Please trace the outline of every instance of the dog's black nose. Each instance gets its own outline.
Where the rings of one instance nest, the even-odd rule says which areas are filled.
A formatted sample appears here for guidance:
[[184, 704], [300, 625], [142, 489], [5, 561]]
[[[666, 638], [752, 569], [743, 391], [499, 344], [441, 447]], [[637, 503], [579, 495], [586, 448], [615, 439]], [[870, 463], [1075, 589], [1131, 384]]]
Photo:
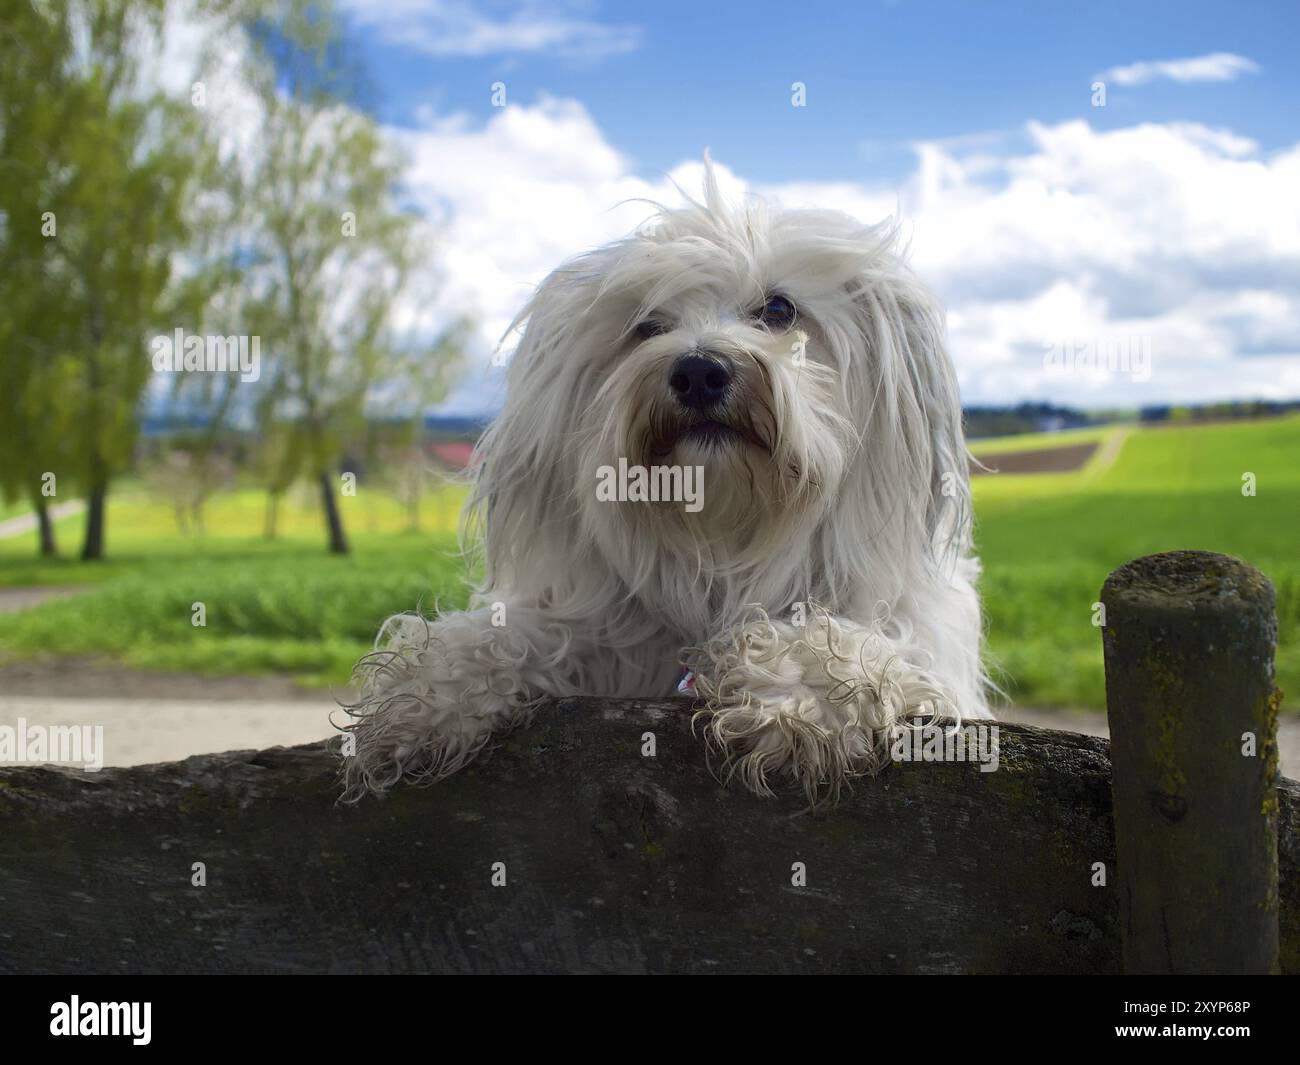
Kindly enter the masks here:
[[721, 358], [710, 355], [693, 353], [681, 357], [673, 364], [669, 380], [669, 385], [678, 401], [684, 406], [700, 410], [706, 410], [720, 403], [726, 394], [732, 378], [731, 368]]

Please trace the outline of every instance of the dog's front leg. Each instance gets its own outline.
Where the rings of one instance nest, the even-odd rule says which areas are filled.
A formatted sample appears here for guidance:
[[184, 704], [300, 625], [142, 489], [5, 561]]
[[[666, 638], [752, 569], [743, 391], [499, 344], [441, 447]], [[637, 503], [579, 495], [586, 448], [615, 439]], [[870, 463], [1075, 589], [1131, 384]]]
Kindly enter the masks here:
[[540, 611], [499, 602], [490, 607], [426, 619], [413, 613], [390, 617], [377, 636], [375, 650], [358, 664], [355, 681], [359, 687], [359, 701], [344, 708], [354, 719], [343, 742], [345, 799], [355, 801], [367, 792], [383, 792], [404, 777], [418, 781], [434, 781], [450, 775], [475, 758], [494, 737], [525, 721], [539, 701], [548, 696], [573, 694], [562, 665], [573, 638], [569, 628], [550, 622]]
[[834, 800], [850, 779], [874, 772], [886, 762], [893, 725], [919, 715], [956, 716], [952, 694], [925, 668], [926, 655], [880, 622], [864, 624], [814, 609], [801, 626], [771, 619], [760, 610], [704, 646], [687, 652], [703, 707], [698, 714], [710, 744], [724, 755], [727, 779], [736, 775], [755, 794], [772, 795], [772, 781], [787, 780], [801, 785], [811, 805]]

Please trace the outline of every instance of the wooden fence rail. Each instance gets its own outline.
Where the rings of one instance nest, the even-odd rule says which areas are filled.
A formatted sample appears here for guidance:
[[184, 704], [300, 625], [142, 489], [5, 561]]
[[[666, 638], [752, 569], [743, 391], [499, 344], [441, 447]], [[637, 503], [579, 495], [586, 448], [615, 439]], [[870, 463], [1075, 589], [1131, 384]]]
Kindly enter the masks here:
[[[1300, 972], [1300, 786], [1275, 774], [1272, 712], [1257, 705], [1268, 631], [1262, 586], [1204, 555], [1183, 560], [1183, 576], [1220, 567], [1219, 586], [1174, 584], [1205, 599], [1189, 624], [1154, 621], [1139, 592], [1172, 580], [1168, 561], [1108, 582], [1106, 638], [1120, 831], [1117, 856], [1107, 741], [1020, 725], [1001, 725], [996, 772], [967, 763], [901, 762], [861, 785], [830, 814], [805, 815], [797, 798], [763, 801], [717, 785], [691, 727], [689, 701], [566, 700], [550, 705], [484, 763], [430, 789], [405, 788], [353, 808], [336, 806], [336, 758], [322, 745], [194, 757], [179, 763], [87, 773], [34, 766], [0, 771], [0, 972], [150, 972], [1116, 972], [1128, 969], [1268, 969], [1277, 951], [1282, 972]], [[1182, 681], [1135, 663], [1143, 632], [1149, 640], [1203, 641], [1179, 658]], [[1164, 912], [1199, 949], [1148, 950], [1150, 914]], [[1255, 760], [1245, 764], [1240, 731], [1261, 732]], [[1163, 880], [1153, 894], [1145, 877], [1190, 876], [1188, 892]], [[1145, 865], [1128, 831], [1148, 840], [1154, 857]], [[1218, 845], [1191, 847], [1190, 831], [1209, 832]], [[1241, 656], [1242, 671], [1217, 672], [1226, 656]], [[1194, 686], [1218, 683], [1225, 707]], [[1234, 746], [1218, 742], [1223, 728], [1238, 733]], [[1224, 596], [1242, 599], [1240, 611], [1222, 606]], [[1240, 629], [1237, 651], [1220, 641]], [[1152, 743], [1171, 720], [1169, 743]], [[1237, 848], [1231, 825], [1248, 834]], [[1238, 854], [1250, 868], [1234, 875]]]

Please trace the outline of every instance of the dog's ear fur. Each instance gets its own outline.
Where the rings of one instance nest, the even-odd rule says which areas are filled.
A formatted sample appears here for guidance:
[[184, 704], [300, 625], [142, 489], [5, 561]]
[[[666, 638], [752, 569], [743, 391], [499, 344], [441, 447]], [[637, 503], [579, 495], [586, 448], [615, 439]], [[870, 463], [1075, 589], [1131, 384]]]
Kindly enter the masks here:
[[896, 296], [901, 312], [902, 334], [911, 380], [924, 412], [930, 452], [929, 499], [925, 517], [927, 539], [939, 557], [968, 547], [972, 512], [967, 449], [965, 445], [959, 389], [955, 371], [948, 349], [944, 310], [932, 292], [909, 274]]
[[848, 492], [858, 494], [856, 504], [863, 526], [891, 544], [882, 557], [900, 559], [921, 548], [919, 563], [930, 570], [965, 554], [969, 546], [971, 504], [968, 469], [957, 380], [947, 349], [943, 311], [934, 295], [914, 276], [894, 250], [892, 236], [850, 288], [861, 317], [863, 371], [853, 375], [854, 409], [866, 411], [862, 442]]
[[507, 390], [503, 408], [476, 448], [475, 481], [467, 513], [466, 542], [478, 541], [485, 556], [484, 587], [526, 589], [567, 568], [569, 562], [544, 557], [568, 540], [558, 529], [572, 524], [576, 506], [570, 442], [577, 413], [588, 396], [582, 353], [592, 339], [584, 334], [584, 316], [598, 296], [600, 272], [596, 252], [565, 264], [546, 277], [507, 333], [523, 332], [507, 371]]

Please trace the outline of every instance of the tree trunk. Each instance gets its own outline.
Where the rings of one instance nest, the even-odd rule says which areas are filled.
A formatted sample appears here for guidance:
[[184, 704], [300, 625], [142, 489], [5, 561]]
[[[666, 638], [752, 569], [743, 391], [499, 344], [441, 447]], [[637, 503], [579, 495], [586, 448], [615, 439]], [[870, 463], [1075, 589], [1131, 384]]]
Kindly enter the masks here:
[[34, 505], [38, 523], [40, 556], [44, 558], [52, 558], [57, 557], [58, 553], [54, 529], [45, 497], [37, 493], [34, 497]]
[[87, 506], [85, 532], [81, 555], [82, 561], [98, 561], [104, 558], [104, 515], [107, 490], [107, 484], [99, 484], [92, 487], [87, 494]]
[[279, 493], [272, 491], [268, 491], [264, 521], [264, 540], [273, 541], [277, 537]]
[[101, 377], [99, 360], [105, 335], [104, 311], [92, 286], [91, 291], [92, 305], [89, 324], [92, 344], [87, 365], [87, 381], [91, 400], [87, 413], [89, 428], [86, 438], [91, 449], [89, 469], [86, 520], [81, 557], [83, 561], [101, 561], [104, 555], [104, 541], [105, 503], [109, 478], [103, 457], [98, 394], [101, 386]]
[[349, 554], [349, 548], [333, 486], [331, 474], [327, 471], [320, 473], [319, 481], [322, 503], [329, 533], [329, 551], [335, 554]]

